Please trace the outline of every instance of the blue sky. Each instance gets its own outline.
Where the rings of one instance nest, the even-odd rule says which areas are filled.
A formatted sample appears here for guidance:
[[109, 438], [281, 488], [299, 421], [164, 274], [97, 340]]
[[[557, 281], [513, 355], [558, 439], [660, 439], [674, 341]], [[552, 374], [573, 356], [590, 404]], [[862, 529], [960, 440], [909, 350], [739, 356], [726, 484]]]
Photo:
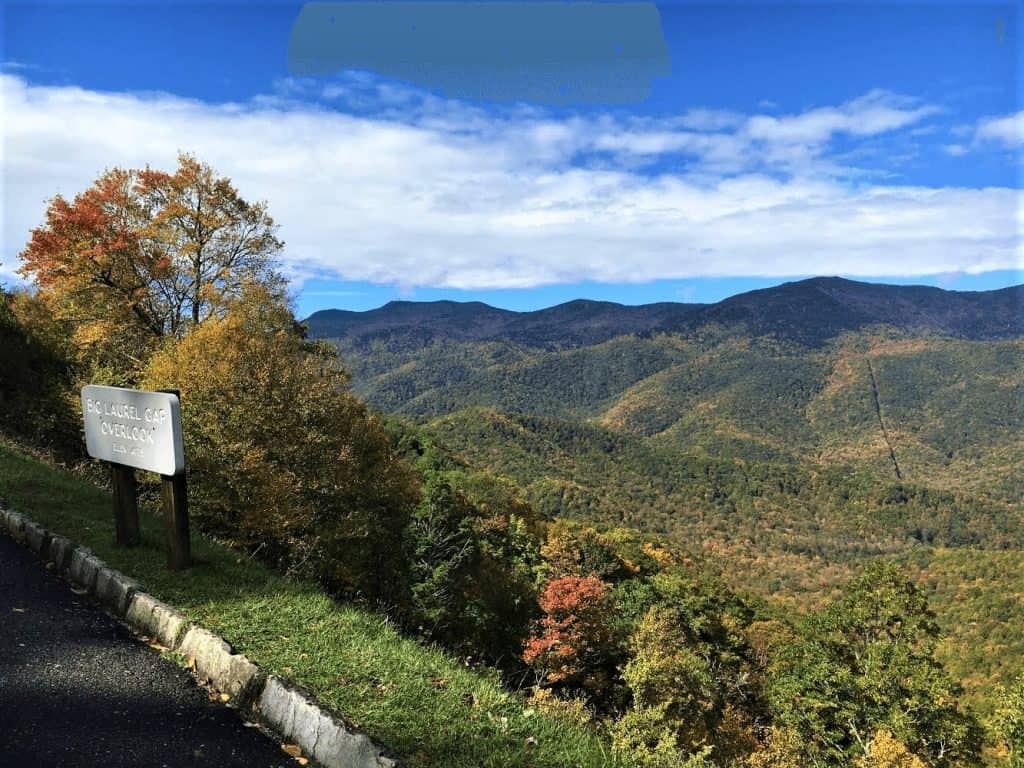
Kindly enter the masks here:
[[[364, 68], [303, 77], [289, 66], [289, 45], [301, 3], [7, 3], [3, 10], [4, 220], [0, 280], [11, 282], [19, 251], [52, 194], [72, 195], [112, 165], [172, 167], [177, 150], [192, 151], [232, 178], [246, 197], [267, 200], [285, 239], [284, 267], [297, 283], [299, 314], [331, 306], [365, 310], [393, 298], [479, 300], [515, 309], [537, 308], [580, 296], [625, 302], [712, 301], [743, 290], [817, 274], [975, 290], [1021, 283], [1021, 58], [1019, 5], [934, 2], [742, 2], [657, 4], [671, 74], [653, 79], [648, 97], [628, 104], [589, 101], [555, 105], [486, 98], [454, 98], [444, 82], [395, 79]], [[389, 29], [374, 29], [369, 39], [387, 46]]]

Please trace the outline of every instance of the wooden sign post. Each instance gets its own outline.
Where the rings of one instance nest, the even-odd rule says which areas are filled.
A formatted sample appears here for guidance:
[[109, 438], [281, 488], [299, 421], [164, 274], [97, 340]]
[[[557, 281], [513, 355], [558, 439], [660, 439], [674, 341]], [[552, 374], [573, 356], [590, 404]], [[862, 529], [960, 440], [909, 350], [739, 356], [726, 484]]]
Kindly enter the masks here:
[[140, 542], [135, 475], [136, 468], [158, 473], [162, 478], [168, 563], [172, 569], [186, 568], [190, 563], [190, 547], [184, 455], [178, 392], [151, 392], [104, 386], [91, 385], [83, 388], [81, 395], [88, 455], [111, 463], [117, 545], [134, 546]]
[[176, 570], [187, 568], [191, 564], [190, 543], [190, 530], [187, 506], [187, 486], [184, 472], [173, 476], [161, 476], [164, 511], [165, 535], [169, 568]]
[[[161, 475], [162, 493], [164, 513], [165, 537], [169, 569], [176, 570], [187, 568], [191, 564], [190, 541], [190, 531], [187, 502], [187, 485], [184, 466], [180, 472], [170, 475]], [[176, 390], [159, 390], [175, 397], [180, 399], [180, 392]]]
[[110, 462], [113, 493], [113, 502], [116, 530], [115, 542], [118, 546], [131, 547], [141, 543], [137, 500], [136, 481], [133, 467]]

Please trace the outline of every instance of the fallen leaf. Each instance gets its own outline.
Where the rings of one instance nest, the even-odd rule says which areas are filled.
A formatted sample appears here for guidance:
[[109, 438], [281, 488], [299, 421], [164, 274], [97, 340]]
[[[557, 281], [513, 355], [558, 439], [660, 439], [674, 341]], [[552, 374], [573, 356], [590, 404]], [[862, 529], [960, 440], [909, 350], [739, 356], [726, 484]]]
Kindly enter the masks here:
[[281, 670], [283, 674], [289, 675], [293, 674], [293, 668], [289, 666], [284, 666]]
[[298, 745], [292, 744], [282, 744], [281, 747], [282, 751], [292, 757], [296, 758], [301, 757], [301, 749]]

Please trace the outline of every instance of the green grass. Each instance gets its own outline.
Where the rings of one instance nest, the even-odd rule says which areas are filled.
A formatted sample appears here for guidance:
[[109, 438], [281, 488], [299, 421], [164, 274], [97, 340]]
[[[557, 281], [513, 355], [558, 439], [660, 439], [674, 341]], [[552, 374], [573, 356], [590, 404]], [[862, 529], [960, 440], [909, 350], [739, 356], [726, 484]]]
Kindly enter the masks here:
[[108, 564], [140, 580], [151, 593], [181, 609], [189, 618], [219, 633], [234, 646], [270, 672], [288, 676], [315, 694], [321, 701], [393, 749], [409, 766], [524, 766], [616, 766], [622, 764], [609, 753], [606, 742], [590, 728], [533, 710], [521, 697], [501, 686], [495, 673], [468, 668], [442, 652], [399, 635], [380, 615], [336, 602], [314, 588], [285, 579], [226, 548], [193, 534], [192, 548], [198, 565], [177, 574], [165, 569], [161, 522], [146, 509], [141, 510], [143, 545], [132, 549], [115, 548], [111, 496], [106, 492], [0, 442], [0, 493], [14, 508], [92, 550]]

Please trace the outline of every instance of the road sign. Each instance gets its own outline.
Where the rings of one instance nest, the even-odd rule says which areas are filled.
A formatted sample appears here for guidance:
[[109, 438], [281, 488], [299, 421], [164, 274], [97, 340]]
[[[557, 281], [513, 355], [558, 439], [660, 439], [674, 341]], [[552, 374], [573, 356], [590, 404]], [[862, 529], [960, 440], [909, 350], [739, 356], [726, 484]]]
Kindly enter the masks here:
[[179, 398], [173, 394], [95, 385], [84, 386], [81, 395], [87, 451], [93, 457], [118, 464], [171, 476], [181, 473], [185, 469]]

